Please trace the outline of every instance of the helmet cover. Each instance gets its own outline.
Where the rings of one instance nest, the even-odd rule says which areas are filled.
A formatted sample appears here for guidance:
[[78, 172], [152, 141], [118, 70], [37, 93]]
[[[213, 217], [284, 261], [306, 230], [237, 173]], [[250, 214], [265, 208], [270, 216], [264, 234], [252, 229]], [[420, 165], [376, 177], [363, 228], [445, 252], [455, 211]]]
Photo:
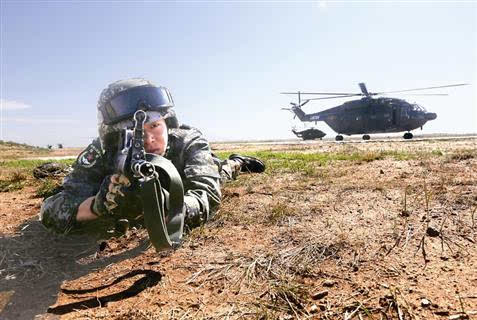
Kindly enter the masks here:
[[173, 108], [174, 104], [170, 92], [164, 87], [159, 87], [150, 81], [142, 78], [130, 78], [132, 79], [120, 80], [112, 83], [100, 93], [97, 107], [98, 111], [98, 131], [102, 146], [104, 149], [105, 137], [108, 133], [118, 132], [128, 127], [133, 127], [134, 123], [132, 117], [135, 111], [139, 109], [145, 110], [148, 116], [146, 122], [156, 121], [161, 118], [165, 119], [168, 127], [170, 128], [178, 126], [178, 122]]

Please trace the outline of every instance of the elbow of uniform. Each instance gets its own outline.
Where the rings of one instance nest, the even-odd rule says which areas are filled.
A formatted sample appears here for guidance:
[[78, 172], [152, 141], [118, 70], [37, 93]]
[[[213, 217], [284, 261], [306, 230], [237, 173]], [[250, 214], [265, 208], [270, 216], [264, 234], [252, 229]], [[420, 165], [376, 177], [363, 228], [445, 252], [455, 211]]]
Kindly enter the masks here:
[[74, 210], [65, 211], [63, 206], [64, 202], [63, 195], [61, 192], [44, 200], [38, 215], [39, 219], [43, 226], [49, 230], [53, 231], [57, 233], [64, 234], [68, 233], [71, 229], [73, 224], [73, 219], [75, 218], [75, 214], [72, 211]]

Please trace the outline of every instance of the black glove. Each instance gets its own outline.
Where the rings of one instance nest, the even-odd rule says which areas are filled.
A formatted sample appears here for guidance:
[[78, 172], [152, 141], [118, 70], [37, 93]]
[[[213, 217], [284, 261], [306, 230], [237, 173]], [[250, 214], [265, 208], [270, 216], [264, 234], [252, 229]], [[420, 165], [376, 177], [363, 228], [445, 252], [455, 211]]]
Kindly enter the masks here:
[[128, 197], [131, 192], [130, 187], [131, 183], [127, 177], [121, 174], [114, 174], [108, 176], [104, 178], [99, 190], [94, 199], [92, 203], [90, 208], [93, 213], [98, 216], [110, 215], [114, 215], [118, 211], [114, 209], [118, 208]]

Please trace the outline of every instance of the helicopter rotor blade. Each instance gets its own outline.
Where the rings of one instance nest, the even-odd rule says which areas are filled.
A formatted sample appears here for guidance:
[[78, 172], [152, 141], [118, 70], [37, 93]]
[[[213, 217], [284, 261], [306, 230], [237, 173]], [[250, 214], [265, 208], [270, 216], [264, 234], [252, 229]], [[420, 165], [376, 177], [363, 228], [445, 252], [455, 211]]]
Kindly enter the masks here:
[[371, 96], [370, 95], [370, 94], [367, 89], [365, 83], [359, 83], [359, 86], [361, 90], [363, 95], [367, 97]]
[[450, 94], [446, 94], [440, 93], [442, 94], [403, 94], [401, 95], [412, 96], [447, 96]]
[[373, 94], [382, 94], [395, 93], [412, 91], [425, 90], [440, 88], [453, 87], [460, 86], [469, 85], [468, 83], [464, 83], [462, 84], [458, 84], [448, 85], [429, 87], [423, 88], [419, 88], [402, 90], [379, 92]]
[[[306, 94], [307, 95], [363, 95], [360, 93], [340, 93], [322, 92], [300, 92], [300, 95]], [[282, 92], [279, 94], [298, 94], [298, 92]]]
[[356, 96], [362, 96], [362, 94], [349, 94], [347, 95], [342, 95], [329, 97], [313, 98], [308, 99], [308, 101], [313, 100], [318, 100], [329, 99], [346, 98]]

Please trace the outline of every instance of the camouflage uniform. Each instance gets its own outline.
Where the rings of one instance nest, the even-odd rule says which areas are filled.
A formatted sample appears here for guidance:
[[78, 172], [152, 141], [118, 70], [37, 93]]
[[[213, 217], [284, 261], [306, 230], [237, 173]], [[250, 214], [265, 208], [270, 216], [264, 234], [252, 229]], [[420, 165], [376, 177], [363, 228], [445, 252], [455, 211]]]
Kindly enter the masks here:
[[[176, 117], [172, 97], [167, 89], [163, 87], [158, 87], [148, 80], [140, 78], [132, 78], [113, 82], [101, 92], [98, 102], [98, 127], [99, 137], [79, 155], [71, 173], [65, 179], [63, 185], [63, 191], [45, 200], [40, 211], [40, 219], [44, 225], [58, 232], [66, 233], [78, 227], [98, 223], [101, 227], [101, 221], [113, 220], [124, 216], [136, 219], [138, 215], [142, 214], [142, 203], [138, 195], [137, 183], [131, 186], [133, 196], [126, 198], [117, 217], [105, 216], [89, 222], [77, 222], [76, 217], [80, 204], [88, 198], [97, 194], [105, 177], [114, 173], [114, 162], [117, 150], [117, 140], [110, 142], [109, 137], [127, 127], [133, 127], [132, 115], [127, 114], [129, 110], [117, 121], [104, 118], [105, 108], [112, 107], [111, 102], [123, 93], [133, 92], [134, 88], [151, 87], [161, 91], [160, 99], [153, 102], [161, 103], [147, 111], [149, 117], [159, 114], [161, 119], [164, 119], [168, 129], [168, 140], [166, 152], [164, 156], [172, 162], [180, 174], [184, 187], [184, 202], [185, 222], [188, 227], [194, 227], [208, 220], [215, 212], [221, 201], [220, 183], [230, 179], [234, 179], [243, 166], [244, 158], [221, 161], [212, 154], [207, 141], [198, 130], [187, 126], [180, 126]], [[105, 116], [110, 117], [109, 110]]]
[[[184, 185], [184, 198], [185, 222], [189, 228], [197, 226], [211, 218], [217, 209], [221, 201], [220, 183], [235, 178], [240, 170], [240, 163], [233, 160], [222, 161], [212, 154], [208, 143], [199, 130], [183, 125], [169, 130], [169, 141], [165, 157], [172, 162], [180, 174]], [[65, 233], [84, 224], [76, 221], [76, 217], [79, 205], [88, 198], [94, 196], [98, 191], [103, 180], [106, 176], [114, 173], [114, 153], [105, 151], [99, 138], [93, 141], [78, 157], [73, 167], [73, 171], [63, 180], [63, 191], [46, 199], [43, 204], [40, 213], [40, 219], [45, 226], [57, 232]], [[142, 208], [132, 206], [128, 209], [133, 216], [141, 214]]]

